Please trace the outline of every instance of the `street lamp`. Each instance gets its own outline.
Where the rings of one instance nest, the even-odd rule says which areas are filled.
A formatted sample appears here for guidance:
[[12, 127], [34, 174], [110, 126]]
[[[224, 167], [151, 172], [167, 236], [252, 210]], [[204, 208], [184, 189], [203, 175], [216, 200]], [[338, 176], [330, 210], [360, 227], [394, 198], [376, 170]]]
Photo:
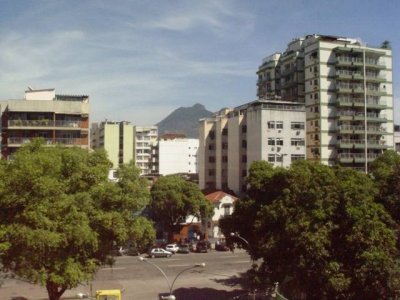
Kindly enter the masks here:
[[[249, 251], [250, 249], [251, 251], [251, 246], [249, 242], [238, 233], [236, 232], [232, 232], [230, 233], [231, 237], [235, 237], [241, 240], [247, 245]], [[253, 257], [251, 253], [250, 256], [252, 264], [252, 268], [254, 268], [255, 262]], [[256, 294], [255, 295], [255, 290], [253, 290], [253, 299], [255, 300]], [[250, 283], [252, 282], [249, 279]]]
[[207, 265], [203, 262], [204, 263], [197, 263], [189, 267], [184, 269], [177, 274], [171, 285], [170, 283], [167, 276], [163, 270], [157, 265], [146, 258], [139, 256], [139, 260], [143, 262], [145, 262], [153, 266], [157, 269], [159, 270], [166, 280], [167, 284], [169, 288], [169, 295], [167, 296], [162, 296], [161, 298], [165, 300], [176, 300], [176, 298], [172, 293], [174, 284], [179, 276], [186, 271], [196, 268], [201, 267], [203, 268]]

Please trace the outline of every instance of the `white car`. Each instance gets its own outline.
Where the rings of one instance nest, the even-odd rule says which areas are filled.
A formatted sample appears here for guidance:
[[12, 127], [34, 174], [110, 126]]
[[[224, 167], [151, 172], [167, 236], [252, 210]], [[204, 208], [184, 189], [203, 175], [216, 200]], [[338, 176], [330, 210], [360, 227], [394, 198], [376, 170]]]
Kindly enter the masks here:
[[175, 254], [179, 249], [179, 246], [176, 244], [168, 244], [165, 248], [165, 250], [169, 251]]
[[165, 249], [159, 248], [154, 248], [150, 251], [149, 256], [153, 258], [158, 257], [170, 257], [172, 256], [172, 252], [164, 250]]

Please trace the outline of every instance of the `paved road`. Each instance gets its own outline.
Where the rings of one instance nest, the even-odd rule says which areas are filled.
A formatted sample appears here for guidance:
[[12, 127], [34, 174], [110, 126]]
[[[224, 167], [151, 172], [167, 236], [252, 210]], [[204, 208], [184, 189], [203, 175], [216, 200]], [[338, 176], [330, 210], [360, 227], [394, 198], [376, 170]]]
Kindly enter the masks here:
[[[249, 256], [243, 250], [239, 250], [234, 253], [213, 251], [208, 253], [177, 254], [170, 258], [161, 258], [149, 259], [149, 262], [154, 263], [162, 269], [171, 283], [179, 272], [198, 263], [206, 263], [206, 268], [197, 268], [186, 271], [179, 276], [173, 286], [173, 292], [177, 299], [209, 300], [218, 299], [231, 299], [235, 296], [244, 293], [241, 284], [246, 282], [243, 275], [251, 265]], [[118, 258], [113, 268], [106, 267], [99, 270], [95, 279], [90, 283], [68, 291], [64, 294], [63, 299], [74, 299], [78, 292], [88, 294], [93, 293], [98, 289], [123, 289], [123, 300], [143, 300], [159, 299], [161, 295], [166, 295], [169, 291], [168, 283], [160, 271], [148, 263], [139, 261], [138, 257], [132, 256], [123, 256]], [[44, 288], [27, 284], [20, 281], [7, 279], [0, 289], [0, 299], [19, 299], [16, 297], [23, 297], [30, 300], [46, 299], [47, 294]]]

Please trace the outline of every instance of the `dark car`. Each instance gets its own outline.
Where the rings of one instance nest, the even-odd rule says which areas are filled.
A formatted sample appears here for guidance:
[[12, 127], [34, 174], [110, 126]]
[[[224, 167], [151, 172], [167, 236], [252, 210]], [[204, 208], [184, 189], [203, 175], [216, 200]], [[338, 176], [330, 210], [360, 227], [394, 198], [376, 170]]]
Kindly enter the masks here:
[[188, 254], [190, 251], [189, 245], [185, 244], [181, 245], [179, 245], [179, 248], [177, 252], [179, 253], [183, 253]]
[[224, 243], [217, 243], [215, 246], [215, 250], [220, 251], [228, 251], [230, 250], [228, 246]]
[[209, 242], [204, 240], [205, 241], [201, 241], [197, 242], [196, 247], [196, 252], [209, 252], [207, 251], [211, 249], [211, 246]]

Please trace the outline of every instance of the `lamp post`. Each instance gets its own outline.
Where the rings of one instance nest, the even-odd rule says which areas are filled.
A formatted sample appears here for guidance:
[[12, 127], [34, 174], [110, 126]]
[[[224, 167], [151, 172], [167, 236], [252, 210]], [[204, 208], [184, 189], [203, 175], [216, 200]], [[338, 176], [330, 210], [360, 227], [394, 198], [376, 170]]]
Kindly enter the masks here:
[[167, 296], [162, 296], [161, 298], [165, 300], [176, 300], [176, 298], [172, 293], [174, 284], [179, 276], [186, 271], [196, 268], [200, 267], [204, 268], [206, 265], [204, 262], [195, 264], [189, 267], [184, 269], [177, 274], [171, 284], [165, 272], [157, 265], [146, 258], [139, 256], [139, 260], [143, 262], [145, 262], [155, 267], [155, 268], [159, 270], [164, 277], [167, 283], [169, 290], [169, 295]]
[[[238, 233], [236, 232], [232, 232], [230, 233], [231, 237], [235, 237], [239, 239], [245, 243], [247, 246], [249, 251], [251, 247], [251, 246], [249, 242]], [[253, 268], [255, 264], [255, 262], [251, 254], [249, 255], [251, 256], [252, 268]], [[255, 300], [256, 298], [255, 290], [253, 288], [253, 299]]]

